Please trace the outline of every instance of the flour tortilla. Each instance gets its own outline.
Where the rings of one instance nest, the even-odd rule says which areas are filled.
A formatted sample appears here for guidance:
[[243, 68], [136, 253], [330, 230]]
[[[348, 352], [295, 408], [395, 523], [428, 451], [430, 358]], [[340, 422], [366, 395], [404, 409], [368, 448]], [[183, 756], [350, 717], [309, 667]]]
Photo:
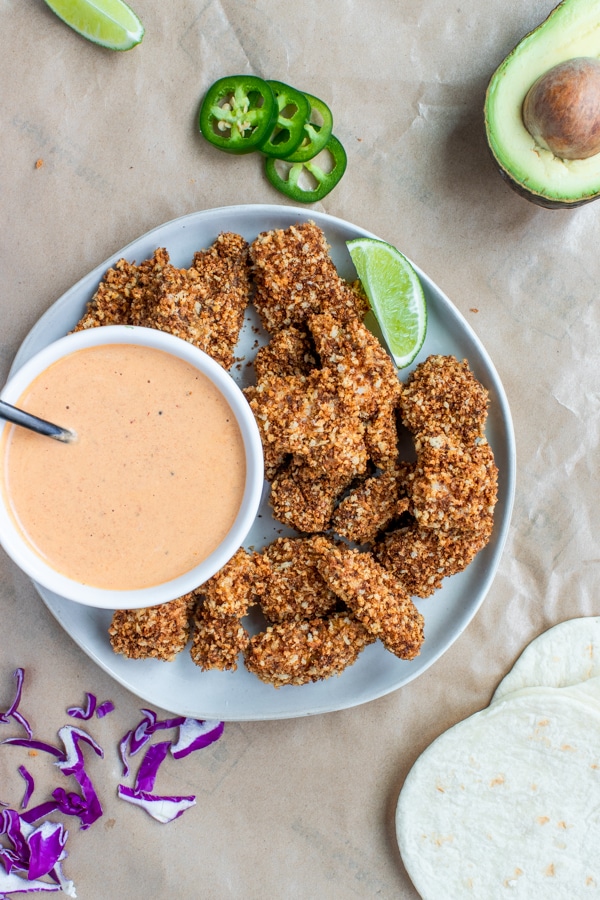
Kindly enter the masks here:
[[600, 713], [595, 700], [583, 699], [570, 689], [536, 687], [500, 700], [445, 732], [424, 751], [410, 771], [399, 798], [396, 819], [398, 843], [407, 871], [423, 900], [492, 900], [506, 896], [523, 900], [555, 900], [600, 896]]
[[540, 635], [527, 646], [510, 671], [500, 683], [492, 699], [495, 702], [513, 692], [531, 686], [539, 686], [560, 687], [577, 684], [600, 676], [600, 616], [575, 618], [556, 625]]

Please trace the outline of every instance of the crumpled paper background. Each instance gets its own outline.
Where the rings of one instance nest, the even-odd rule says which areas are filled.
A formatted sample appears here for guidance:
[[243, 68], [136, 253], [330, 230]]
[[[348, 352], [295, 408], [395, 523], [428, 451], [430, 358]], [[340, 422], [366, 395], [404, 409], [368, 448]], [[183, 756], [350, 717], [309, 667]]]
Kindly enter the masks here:
[[[421, 677], [389, 696], [351, 710], [305, 719], [227, 725], [221, 741], [182, 762], [167, 761], [160, 770], [160, 792], [195, 793], [199, 803], [171, 825], [161, 826], [114, 796], [120, 775], [117, 739], [138, 721], [140, 702], [97, 667], [53, 620], [27, 578], [0, 552], [0, 709], [12, 698], [12, 671], [19, 665], [27, 669], [23, 708], [38, 735], [52, 741], [66, 720], [66, 707], [83, 701], [86, 689], [115, 702], [116, 712], [89, 727], [107, 755], [90, 763], [106, 815], [86, 834], [71, 823], [66, 868], [83, 900], [163, 898], [416, 898], [394, 841], [394, 810], [404, 777], [417, 756], [443, 730], [487, 704], [496, 685], [526, 644], [541, 631], [571, 616], [599, 614], [597, 541], [600, 513], [597, 501], [600, 307], [598, 303], [600, 203], [565, 212], [536, 209], [508, 189], [496, 172], [485, 147], [481, 108], [489, 75], [520, 38], [550, 13], [551, 2], [406, 0], [309, 0], [298, 6], [269, 0], [178, 1], [134, 0], [147, 31], [142, 45], [125, 54], [111, 53], [83, 40], [57, 19], [41, 0], [5, 0], [0, 6], [2, 108], [0, 377], [5, 378], [15, 353], [35, 321], [64, 291], [105, 258], [153, 226], [194, 210], [244, 203], [287, 203], [267, 184], [255, 156], [236, 159], [213, 151], [196, 134], [195, 119], [200, 96], [218, 76], [242, 71], [289, 82], [323, 98], [333, 109], [336, 133], [348, 150], [349, 166], [342, 183], [317, 208], [360, 225], [399, 247], [435, 280], [473, 326], [495, 363], [511, 404], [517, 440], [517, 489], [511, 530], [496, 580], [477, 616], [452, 648]], [[17, 747], [0, 753], [0, 799], [15, 804], [23, 794]], [[56, 784], [49, 764], [34, 760], [41, 786]]]

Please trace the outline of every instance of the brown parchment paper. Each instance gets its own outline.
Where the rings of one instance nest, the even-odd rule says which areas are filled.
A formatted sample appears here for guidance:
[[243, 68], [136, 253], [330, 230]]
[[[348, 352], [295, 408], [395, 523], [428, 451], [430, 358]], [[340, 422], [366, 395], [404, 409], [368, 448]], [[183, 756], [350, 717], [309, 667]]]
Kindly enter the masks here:
[[[195, 210], [241, 203], [287, 203], [266, 182], [256, 157], [233, 159], [202, 144], [194, 127], [199, 98], [214, 79], [242, 71], [289, 82], [326, 100], [334, 111], [336, 133], [348, 149], [349, 167], [341, 185], [316, 208], [355, 222], [402, 249], [447, 293], [484, 342], [506, 387], [516, 430], [518, 481], [511, 531], [495, 582], [477, 616], [451, 649], [421, 677], [391, 695], [354, 709], [317, 717], [264, 723], [228, 723], [221, 741], [181, 762], [167, 760], [160, 771], [160, 792], [197, 795], [197, 805], [166, 827], [115, 798], [120, 775], [117, 740], [139, 720], [141, 702], [94, 665], [52, 618], [26, 577], [0, 552], [0, 708], [5, 710], [13, 694], [12, 671], [19, 665], [27, 670], [23, 709], [39, 737], [54, 742], [69, 705], [83, 702], [86, 689], [115, 702], [116, 712], [89, 725], [106, 756], [89, 762], [106, 813], [87, 833], [72, 820], [65, 869], [83, 900], [162, 898], [291, 898], [404, 898], [417, 896], [401, 864], [394, 833], [394, 805], [406, 774], [418, 755], [443, 730], [487, 704], [499, 680], [529, 640], [546, 628], [572, 616], [600, 614], [597, 535], [600, 522], [598, 487], [600, 312], [600, 203], [569, 211], [542, 211], [512, 193], [497, 174], [486, 152], [482, 121], [483, 96], [489, 75], [515, 43], [550, 12], [553, 0], [459, 0], [305, 0], [301, 5], [267, 0], [133, 0], [147, 31], [142, 44], [128, 53], [105, 52], [72, 32], [39, 0], [6, 0], [0, 6], [2, 113], [0, 184], [0, 378], [5, 379], [17, 348], [37, 319], [62, 293], [102, 260], [156, 224]], [[0, 800], [18, 805], [25, 785], [16, 768], [24, 760], [20, 748], [1, 747]], [[43, 755], [27, 760], [41, 795], [57, 783], [51, 763]], [[11, 725], [0, 725], [1, 737], [16, 733]]]

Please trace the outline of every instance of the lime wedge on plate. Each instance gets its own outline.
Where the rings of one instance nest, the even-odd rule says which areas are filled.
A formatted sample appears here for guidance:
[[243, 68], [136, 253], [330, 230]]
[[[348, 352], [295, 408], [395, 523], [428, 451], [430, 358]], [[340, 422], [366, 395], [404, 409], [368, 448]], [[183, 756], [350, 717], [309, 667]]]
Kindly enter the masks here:
[[412, 362], [421, 348], [425, 339], [427, 324], [427, 311], [425, 298], [419, 277], [410, 263], [396, 248], [385, 242], [369, 238], [357, 238], [346, 243], [361, 282], [389, 350], [398, 368], [404, 368]]
[[93, 42], [107, 48], [115, 50], [128, 50], [140, 43], [144, 35], [144, 27], [135, 13], [123, 0], [44, 0], [54, 13], [79, 34]]

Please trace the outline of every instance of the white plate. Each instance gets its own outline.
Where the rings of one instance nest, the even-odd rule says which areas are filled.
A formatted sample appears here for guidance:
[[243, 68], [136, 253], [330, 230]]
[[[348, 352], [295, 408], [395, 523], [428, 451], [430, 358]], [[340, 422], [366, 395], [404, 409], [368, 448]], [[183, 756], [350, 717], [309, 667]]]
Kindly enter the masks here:
[[[261, 682], [241, 665], [236, 672], [199, 671], [185, 650], [171, 664], [154, 660], [135, 661], [113, 654], [107, 632], [112, 612], [83, 606], [36, 587], [49, 610], [83, 650], [109, 674], [144, 701], [185, 716], [236, 721], [278, 719], [323, 713], [359, 705], [395, 690], [420, 675], [445, 652], [467, 626], [487, 594], [495, 574], [508, 531], [515, 486], [515, 452], [513, 426], [505, 393], [493, 364], [472, 329], [449, 300], [417, 266], [428, 304], [428, 330], [426, 340], [414, 366], [431, 354], [450, 354], [467, 359], [476, 377], [489, 389], [490, 401], [487, 434], [499, 471], [499, 493], [492, 539], [465, 571], [445, 580], [441, 589], [432, 597], [416, 602], [425, 619], [425, 641], [420, 655], [413, 661], [398, 660], [378, 642], [366, 648], [355, 664], [338, 677], [315, 684], [274, 688]], [[344, 242], [360, 236], [376, 237], [363, 229], [314, 210], [268, 205], [246, 205], [202, 211], [185, 216], [155, 228], [103, 262], [56, 301], [34, 326], [17, 353], [11, 373], [40, 349], [73, 328], [107, 269], [121, 257], [139, 262], [151, 256], [157, 247], [166, 247], [175, 266], [189, 266], [196, 250], [209, 246], [221, 231], [235, 231], [251, 241], [259, 232], [311, 220], [325, 231], [338, 272], [351, 280], [357, 276]], [[233, 369], [236, 380], [244, 386], [252, 378], [252, 367], [245, 364], [254, 356], [257, 338], [256, 319], [250, 312], [237, 349], [246, 362]], [[271, 518], [266, 488], [261, 509], [246, 545], [260, 548], [282, 532], [282, 527]]]

